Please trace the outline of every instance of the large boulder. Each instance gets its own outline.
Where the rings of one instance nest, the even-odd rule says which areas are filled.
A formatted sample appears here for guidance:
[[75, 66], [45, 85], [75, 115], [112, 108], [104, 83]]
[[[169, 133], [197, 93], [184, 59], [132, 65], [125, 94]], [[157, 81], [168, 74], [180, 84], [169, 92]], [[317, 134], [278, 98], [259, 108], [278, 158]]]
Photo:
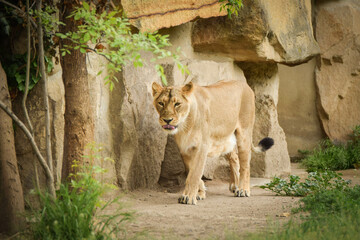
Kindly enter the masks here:
[[167, 28], [188, 22], [198, 17], [203, 18], [207, 18], [217, 16], [222, 16], [226, 15], [226, 11], [220, 11], [220, 4], [218, 0], [171, 0], [161, 1], [153, 0], [149, 1], [135, 0], [122, 0], [121, 3], [124, 10], [128, 18], [133, 25], [142, 31], [151, 32], [163, 28]]
[[311, 17], [311, 0], [292, 1], [284, 0], [243, 0], [244, 5], [238, 16], [232, 18], [222, 17], [198, 20], [193, 27], [192, 40], [192, 44], [195, 51], [200, 52], [209, 52], [222, 54], [230, 57], [237, 61], [269, 61], [288, 64], [298, 64], [306, 61], [315, 55], [319, 53], [319, 48], [313, 36]]
[[275, 143], [271, 149], [263, 153], [258, 154], [254, 153], [252, 154], [251, 165], [251, 176], [258, 177], [270, 177], [290, 174], [290, 162], [284, 130], [279, 126], [277, 110], [279, 81], [278, 68], [276, 63], [242, 63], [238, 65], [243, 69], [249, 85], [254, 90], [255, 96], [256, 116], [253, 137], [254, 146], [262, 139], [265, 137], [270, 137], [274, 139]]
[[159, 125], [156, 112], [152, 104], [153, 100], [151, 92], [151, 82], [158, 81], [158, 77], [153, 66], [136, 69], [132, 66], [124, 67], [123, 75], [119, 77], [120, 81], [115, 86], [115, 88], [110, 95], [109, 106], [109, 115], [112, 140], [111, 142], [114, 155], [115, 167], [118, 183], [122, 188], [131, 189], [142, 187], [152, 187], [156, 185], [159, 179], [161, 171], [161, 164], [164, 158], [165, 148], [167, 140], [167, 136]]
[[316, 36], [321, 49], [321, 58], [318, 62], [318, 68], [316, 72], [316, 81], [318, 92], [318, 109], [323, 128], [330, 139], [343, 141], [347, 140], [350, 133], [353, 127], [360, 124], [360, 113], [359, 109], [360, 103], [360, 22], [360, 2], [356, 0], [348, 1], [321, 1], [317, 4], [316, 27]]
[[291, 67], [286, 65], [278, 64], [280, 81], [279, 90], [279, 102], [277, 108], [279, 118], [279, 122], [285, 133], [290, 157], [299, 158], [301, 155], [298, 150], [313, 150], [317, 145], [325, 136], [325, 135], [322, 129], [315, 102], [316, 102], [315, 70], [316, 64], [316, 60], [315, 58], [306, 63]]

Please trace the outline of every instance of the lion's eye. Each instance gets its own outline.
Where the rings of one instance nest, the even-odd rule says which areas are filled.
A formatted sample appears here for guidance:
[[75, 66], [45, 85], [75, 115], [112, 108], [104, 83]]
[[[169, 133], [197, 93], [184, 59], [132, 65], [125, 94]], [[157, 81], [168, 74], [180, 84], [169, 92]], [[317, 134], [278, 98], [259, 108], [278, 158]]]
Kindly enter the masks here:
[[164, 107], [164, 103], [162, 102], [158, 102], [158, 104], [162, 107]]
[[181, 104], [177, 102], [177, 104], [176, 102], [174, 106], [177, 107], [181, 105]]

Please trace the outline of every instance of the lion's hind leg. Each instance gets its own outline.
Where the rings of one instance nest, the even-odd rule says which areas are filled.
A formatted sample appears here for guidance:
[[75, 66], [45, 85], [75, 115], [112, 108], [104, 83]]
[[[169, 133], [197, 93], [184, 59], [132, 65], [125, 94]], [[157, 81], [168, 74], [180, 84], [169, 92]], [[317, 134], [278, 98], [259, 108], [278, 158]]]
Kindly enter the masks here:
[[234, 193], [239, 190], [240, 178], [239, 170], [240, 168], [239, 160], [235, 147], [232, 152], [226, 154], [225, 156], [228, 161], [229, 161], [230, 169], [230, 175], [229, 190]]
[[241, 129], [237, 129], [236, 134], [238, 150], [238, 155], [240, 166], [240, 183], [239, 190], [235, 192], [235, 196], [240, 197], [250, 197], [250, 165], [251, 153], [252, 137], [251, 139], [252, 133], [252, 129], [248, 128], [246, 129], [242, 129], [242, 131], [239, 130]]

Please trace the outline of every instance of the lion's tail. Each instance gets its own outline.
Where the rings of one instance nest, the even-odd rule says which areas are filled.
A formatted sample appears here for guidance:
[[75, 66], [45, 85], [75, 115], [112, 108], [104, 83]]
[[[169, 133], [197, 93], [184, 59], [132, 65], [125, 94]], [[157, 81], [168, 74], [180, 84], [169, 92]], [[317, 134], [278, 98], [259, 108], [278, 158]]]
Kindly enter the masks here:
[[267, 137], [263, 139], [259, 142], [259, 143], [257, 147], [254, 147], [253, 143], [252, 146], [252, 151], [256, 152], [254, 153], [259, 153], [264, 152], [271, 148], [274, 144], [274, 140], [271, 138]]

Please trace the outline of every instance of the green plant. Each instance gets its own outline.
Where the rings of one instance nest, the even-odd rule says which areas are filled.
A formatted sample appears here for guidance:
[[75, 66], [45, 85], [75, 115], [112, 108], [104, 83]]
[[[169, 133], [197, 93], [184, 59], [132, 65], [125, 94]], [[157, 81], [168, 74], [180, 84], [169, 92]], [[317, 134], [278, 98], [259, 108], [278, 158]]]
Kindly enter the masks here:
[[347, 155], [346, 147], [340, 145], [338, 146], [335, 145], [328, 139], [321, 142], [317, 148], [310, 154], [303, 159], [302, 165], [306, 167], [307, 171], [314, 171], [327, 169], [332, 170], [337, 170], [350, 168], [351, 164]]
[[219, 0], [220, 4], [221, 2], [220, 11], [225, 10], [227, 11], [228, 17], [230, 20], [233, 13], [234, 14], [237, 16], [242, 6], [242, 0]]
[[[113, 188], [112, 186], [103, 184], [94, 178], [98, 175], [104, 173], [105, 170], [97, 166], [79, 166], [77, 161], [75, 161], [73, 167], [81, 169], [73, 176], [70, 184], [61, 184], [55, 200], [48, 192], [43, 193], [39, 191], [35, 192], [40, 196], [40, 202], [42, 207], [40, 211], [33, 210], [31, 233], [33, 239], [119, 239], [125, 232], [124, 224], [133, 218], [133, 213], [124, 211], [123, 205], [118, 198], [107, 201], [102, 201], [101, 198], [107, 190]], [[92, 162], [100, 158], [99, 151], [95, 144], [89, 147], [96, 150], [89, 155], [84, 157]], [[104, 214], [105, 210], [111, 207], [111, 214]]]
[[55, 7], [53, 7], [49, 5], [45, 5], [42, 10], [43, 11], [39, 12], [36, 10], [33, 11], [32, 9], [29, 10], [29, 14], [33, 17], [36, 18], [41, 17], [44, 31], [46, 38], [51, 39], [51, 38], [55, 33], [58, 29], [60, 25], [65, 25], [54, 16], [56, 13]]
[[360, 210], [360, 186], [358, 184], [352, 188], [349, 187], [344, 189], [338, 188], [327, 190], [329, 189], [322, 189], [313, 194], [310, 194], [299, 201], [302, 203], [300, 207], [295, 210], [297, 211], [310, 212], [313, 218], [319, 218], [321, 215], [336, 214], [344, 212], [349, 212], [356, 208]]
[[337, 189], [342, 190], [347, 188], [351, 181], [344, 180], [341, 173], [337, 173], [332, 171], [325, 171], [323, 172], [310, 172], [308, 176], [304, 182], [300, 182], [300, 177], [295, 175], [290, 175], [289, 181], [287, 181], [278, 177], [274, 177], [270, 183], [260, 186], [260, 188], [269, 190], [274, 192], [279, 195], [292, 196], [305, 196], [312, 193], [325, 189]]
[[358, 125], [354, 127], [353, 132], [350, 136], [351, 138], [352, 139], [348, 141], [347, 147], [348, 155], [351, 160], [352, 164], [357, 168], [359, 168], [360, 166], [360, 125]]
[[[25, 88], [26, 66], [26, 54], [21, 55], [13, 55], [8, 61], [4, 62], [4, 69], [8, 79], [10, 89], [18, 88], [22, 92], [24, 92]], [[41, 75], [38, 69], [37, 57], [33, 57], [31, 62], [30, 73], [29, 90], [31, 90], [41, 78]], [[51, 58], [45, 56], [46, 68], [47, 73], [50, 73], [54, 67]]]
[[[27, 53], [21, 54], [13, 54], [8, 47], [3, 47], [0, 51], [0, 59], [7, 76], [10, 90], [18, 89], [23, 93], [25, 89], [26, 68], [27, 60]], [[46, 73], [50, 73], [54, 67], [52, 60], [51, 53], [55, 52], [50, 46], [51, 37], [57, 28], [59, 21], [57, 21], [50, 15], [55, 13], [54, 9], [46, 5], [43, 12], [39, 14], [34, 10], [30, 8], [29, 13], [32, 18], [36, 18], [41, 16], [46, 35], [44, 40], [48, 43], [46, 46], [49, 51], [45, 57]], [[4, 35], [10, 38], [10, 32], [18, 32], [23, 26], [25, 22], [23, 17], [16, 14], [16, 11], [6, 5], [2, 5], [0, 8], [0, 35]], [[29, 90], [31, 90], [41, 78], [41, 74], [38, 66], [39, 60], [36, 54], [37, 50], [33, 49], [30, 51], [33, 53], [31, 57], [30, 69]], [[32, 41], [37, 43], [37, 40], [32, 36]]]
[[[96, 13], [96, 9], [92, 8], [83, 0], [83, 7], [76, 9], [70, 17], [82, 22], [77, 32], [57, 33], [58, 37], [71, 40], [75, 45], [73, 49], [79, 49], [81, 53], [94, 52], [105, 57], [109, 62], [107, 65], [108, 74], [105, 78], [105, 83], [110, 85], [110, 89], [113, 89], [114, 84], [113, 81], [118, 81], [114, 73], [121, 71], [123, 66], [130, 62], [136, 67], [140, 67], [144, 65], [144, 61], [142, 58], [142, 52], [151, 52], [153, 55], [151, 62], [155, 62], [160, 59], [171, 57], [180, 70], [184, 73], [189, 73], [186, 67], [179, 61], [179, 55], [173, 53], [164, 48], [171, 45], [169, 41], [169, 36], [156, 33], [133, 33], [131, 29], [129, 21], [125, 18], [119, 10], [115, 10], [108, 12], [105, 11], [100, 14]], [[167, 84], [163, 68], [160, 64], [156, 64], [156, 70], [164, 84]], [[60, 49], [62, 55], [69, 54], [72, 46], [64, 44], [64, 48]], [[92, 49], [87, 45], [89, 41], [96, 46]], [[106, 51], [102, 51], [104, 47], [103, 43], [110, 48]]]
[[328, 139], [321, 142], [312, 152], [304, 154], [304, 159], [302, 160], [302, 164], [309, 172], [328, 169], [329, 170], [339, 170], [351, 168], [358, 163], [360, 163], [360, 126], [356, 126], [353, 130], [353, 132], [350, 137], [352, 138], [345, 144], [335, 144]]

